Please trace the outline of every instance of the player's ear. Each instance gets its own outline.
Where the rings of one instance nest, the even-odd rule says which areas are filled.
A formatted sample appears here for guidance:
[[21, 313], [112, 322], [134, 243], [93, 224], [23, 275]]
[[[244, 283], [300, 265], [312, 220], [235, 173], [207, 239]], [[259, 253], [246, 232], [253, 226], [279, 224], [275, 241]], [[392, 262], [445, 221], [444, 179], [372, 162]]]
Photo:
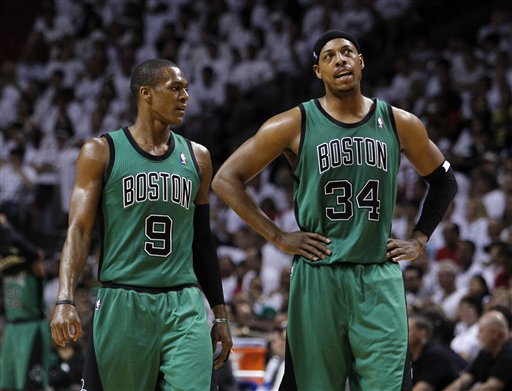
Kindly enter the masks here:
[[314, 64], [313, 67], [313, 71], [314, 71], [317, 78], [320, 79], [321, 79], [321, 75], [319, 67], [317, 64]]
[[139, 90], [139, 97], [147, 101], [151, 99], [151, 89], [147, 86], [141, 86]]
[[364, 59], [362, 54], [359, 54], [359, 59], [361, 67], [361, 69], [364, 69], [365, 63], [364, 64]]

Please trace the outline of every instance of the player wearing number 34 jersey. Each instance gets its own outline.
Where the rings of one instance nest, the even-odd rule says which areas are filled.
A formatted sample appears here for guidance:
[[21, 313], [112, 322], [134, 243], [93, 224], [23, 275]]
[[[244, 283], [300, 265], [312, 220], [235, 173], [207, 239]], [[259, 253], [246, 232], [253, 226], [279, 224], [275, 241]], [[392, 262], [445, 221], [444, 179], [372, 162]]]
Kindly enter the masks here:
[[316, 263], [348, 262], [367, 263], [380, 263], [386, 259], [386, 242], [389, 235], [396, 197], [396, 179], [400, 158], [400, 149], [390, 105], [375, 98], [373, 108], [360, 123], [345, 124], [332, 118], [322, 107], [317, 99], [303, 103], [300, 107], [302, 115], [302, 142], [297, 163], [293, 170], [294, 179], [297, 177], [294, 196], [299, 227], [308, 231], [325, 233], [331, 240], [329, 248], [337, 257], [329, 257]]
[[[313, 48], [313, 71], [324, 86], [325, 94], [271, 117], [227, 159], [219, 169], [212, 183], [213, 190], [255, 230], [281, 250], [294, 255], [289, 294], [285, 371], [280, 386], [281, 391], [344, 390], [348, 379], [352, 391], [382, 390], [402, 391], [411, 389], [410, 362], [407, 358], [407, 316], [403, 280], [398, 261], [411, 261], [419, 255], [456, 194], [457, 186], [453, 172], [437, 146], [430, 140], [423, 124], [414, 115], [362, 94], [361, 82], [365, 61], [357, 39], [346, 32], [332, 29], [319, 36]], [[289, 162], [294, 183], [294, 204], [299, 231], [285, 232], [266, 216], [249, 194], [245, 184], [282, 154]], [[430, 185], [416, 225], [406, 240], [390, 238], [392, 220], [396, 198], [398, 169], [401, 154], [405, 155], [417, 171]]]

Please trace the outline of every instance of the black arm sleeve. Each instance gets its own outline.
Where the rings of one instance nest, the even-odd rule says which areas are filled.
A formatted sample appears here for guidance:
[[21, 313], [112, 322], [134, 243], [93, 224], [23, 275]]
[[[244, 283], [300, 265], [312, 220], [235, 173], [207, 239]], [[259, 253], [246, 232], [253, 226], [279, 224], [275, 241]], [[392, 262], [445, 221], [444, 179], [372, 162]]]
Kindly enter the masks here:
[[192, 246], [193, 250], [193, 262], [194, 270], [200, 285], [211, 307], [220, 304], [224, 304], [224, 299], [217, 254], [213, 242], [210, 226], [209, 204], [203, 204], [195, 206], [194, 225], [194, 237]]
[[445, 161], [444, 163], [427, 176], [422, 178], [430, 185], [423, 205], [420, 217], [414, 229], [422, 232], [429, 238], [443, 217], [448, 207], [455, 197], [458, 187], [454, 174], [449, 162]]

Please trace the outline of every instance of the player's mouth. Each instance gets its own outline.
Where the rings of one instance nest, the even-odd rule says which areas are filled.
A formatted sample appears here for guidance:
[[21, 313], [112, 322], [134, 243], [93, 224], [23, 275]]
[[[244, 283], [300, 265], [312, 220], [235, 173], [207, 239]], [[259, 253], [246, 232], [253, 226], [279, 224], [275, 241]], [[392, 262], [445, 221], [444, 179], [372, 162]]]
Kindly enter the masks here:
[[349, 70], [341, 70], [343, 71], [336, 72], [334, 75], [335, 79], [339, 80], [348, 79], [352, 76], [352, 72]]
[[183, 114], [185, 113], [186, 105], [182, 105], [184, 106], [179, 106], [176, 110], [181, 113]]

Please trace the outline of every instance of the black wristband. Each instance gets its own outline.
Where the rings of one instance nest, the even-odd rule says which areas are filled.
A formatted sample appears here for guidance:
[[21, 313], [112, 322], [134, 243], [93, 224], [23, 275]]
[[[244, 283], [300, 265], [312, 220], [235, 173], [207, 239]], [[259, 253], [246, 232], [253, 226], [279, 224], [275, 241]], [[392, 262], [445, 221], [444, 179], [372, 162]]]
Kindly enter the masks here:
[[69, 305], [76, 306], [75, 301], [71, 300], [68, 300], [65, 299], [61, 300], [57, 300], [55, 304], [56, 306], [59, 305]]

